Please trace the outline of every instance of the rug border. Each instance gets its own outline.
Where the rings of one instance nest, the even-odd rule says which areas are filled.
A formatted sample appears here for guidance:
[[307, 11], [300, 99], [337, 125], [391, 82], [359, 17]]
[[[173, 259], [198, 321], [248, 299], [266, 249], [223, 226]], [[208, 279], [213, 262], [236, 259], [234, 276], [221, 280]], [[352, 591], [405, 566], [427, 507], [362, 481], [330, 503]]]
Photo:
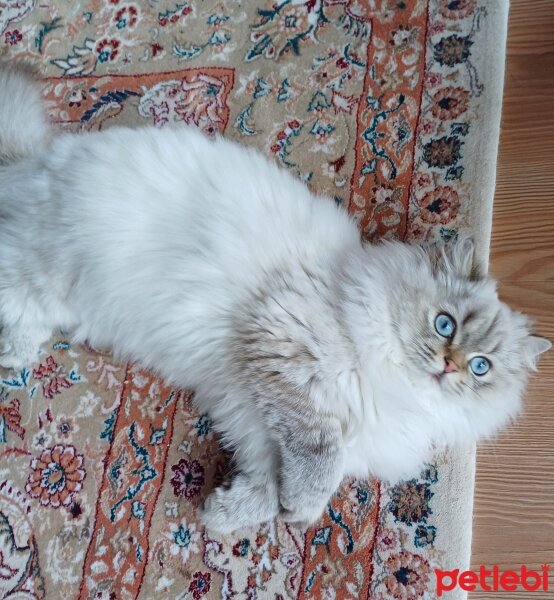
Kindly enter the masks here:
[[[467, 172], [479, 174], [471, 183], [469, 194], [473, 200], [470, 211], [470, 222], [475, 244], [476, 263], [488, 272], [492, 228], [493, 210], [500, 134], [505, 71], [509, 8], [509, 0], [479, 0], [478, 4], [487, 9], [487, 16], [483, 21], [482, 29], [478, 34], [483, 50], [475, 59], [476, 69], [485, 83], [485, 87], [481, 99], [483, 110], [479, 125], [467, 141], [466, 150]], [[470, 491], [469, 504], [454, 507], [461, 512], [459, 518], [468, 522], [469, 534], [465, 540], [459, 540], [460, 554], [466, 557], [463, 564], [452, 566], [464, 570], [469, 568], [472, 555], [473, 517], [475, 496], [476, 446], [472, 448], [454, 451], [450, 458], [456, 475], [448, 486], [450, 490]], [[452, 600], [467, 599], [467, 593], [460, 590], [458, 594], [452, 596]]]
[[480, 97], [483, 108], [483, 115], [480, 120], [478, 132], [474, 131], [467, 141], [466, 150], [467, 170], [480, 175], [471, 181], [470, 194], [472, 198], [470, 218], [476, 246], [476, 261], [487, 271], [491, 238], [493, 210], [499, 142], [500, 137], [502, 105], [504, 84], [509, 5], [509, 0], [479, 0], [479, 4], [487, 10], [487, 16], [483, 21], [482, 31], [478, 32], [484, 51], [475, 57], [476, 69], [485, 84], [484, 94]]

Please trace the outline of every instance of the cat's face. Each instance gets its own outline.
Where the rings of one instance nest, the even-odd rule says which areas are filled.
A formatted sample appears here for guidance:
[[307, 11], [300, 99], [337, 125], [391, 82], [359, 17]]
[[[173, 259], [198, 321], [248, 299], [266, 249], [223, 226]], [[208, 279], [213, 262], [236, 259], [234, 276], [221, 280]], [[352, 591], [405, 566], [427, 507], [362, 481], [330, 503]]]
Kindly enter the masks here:
[[472, 257], [465, 248], [453, 248], [452, 254], [428, 257], [423, 255], [421, 261], [427, 262], [399, 293], [399, 299], [403, 296], [403, 310], [396, 310], [395, 321], [405, 365], [416, 377], [439, 390], [445, 400], [458, 403], [493, 423], [505, 421], [518, 412], [522, 393], [529, 369], [533, 368], [536, 356], [551, 347], [548, 341], [530, 334], [530, 324], [527, 318], [512, 310], [498, 299], [494, 283], [487, 278], [479, 276], [471, 270]]
[[492, 290], [474, 283], [455, 288], [436, 281], [434, 290], [428, 290], [427, 294], [414, 303], [415, 310], [406, 319], [405, 323], [409, 331], [409, 335], [401, 334], [405, 357], [412, 367], [429, 378], [447, 395], [464, 396], [471, 392], [475, 394], [494, 389], [499, 391], [505, 381], [519, 376], [521, 371], [526, 371], [522, 343], [528, 334], [526, 321], [515, 315], [504, 305], [499, 302]]

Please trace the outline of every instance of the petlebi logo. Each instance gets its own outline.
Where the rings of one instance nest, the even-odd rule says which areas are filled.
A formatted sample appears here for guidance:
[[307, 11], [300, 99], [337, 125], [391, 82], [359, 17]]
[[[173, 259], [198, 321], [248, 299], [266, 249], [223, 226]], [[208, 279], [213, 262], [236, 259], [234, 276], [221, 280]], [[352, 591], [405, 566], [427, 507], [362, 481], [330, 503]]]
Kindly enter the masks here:
[[548, 591], [549, 587], [548, 576], [550, 565], [542, 564], [540, 571], [532, 570], [523, 565], [518, 571], [509, 570], [501, 571], [497, 565], [491, 567], [490, 569], [483, 565], [480, 566], [478, 571], [461, 571], [457, 569], [449, 571], [435, 568], [436, 586], [437, 597], [441, 597], [445, 592], [449, 592], [458, 588], [468, 592], [478, 589], [485, 591], [518, 591], [522, 590], [531, 591]]

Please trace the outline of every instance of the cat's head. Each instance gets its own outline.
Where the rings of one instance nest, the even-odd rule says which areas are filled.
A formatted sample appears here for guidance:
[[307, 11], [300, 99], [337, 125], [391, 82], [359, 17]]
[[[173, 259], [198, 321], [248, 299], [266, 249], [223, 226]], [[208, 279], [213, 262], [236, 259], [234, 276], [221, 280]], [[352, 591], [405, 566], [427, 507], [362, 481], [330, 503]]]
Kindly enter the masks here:
[[475, 266], [472, 241], [466, 238], [440, 247], [412, 248], [399, 264], [406, 271], [391, 303], [391, 324], [398, 341], [397, 349], [406, 368], [419, 378], [437, 388], [445, 402], [453, 403], [470, 416], [471, 426], [476, 438], [488, 436], [518, 413], [529, 370], [535, 370], [537, 357], [552, 346], [547, 339], [532, 334], [530, 319], [511, 309], [498, 298], [494, 281]]

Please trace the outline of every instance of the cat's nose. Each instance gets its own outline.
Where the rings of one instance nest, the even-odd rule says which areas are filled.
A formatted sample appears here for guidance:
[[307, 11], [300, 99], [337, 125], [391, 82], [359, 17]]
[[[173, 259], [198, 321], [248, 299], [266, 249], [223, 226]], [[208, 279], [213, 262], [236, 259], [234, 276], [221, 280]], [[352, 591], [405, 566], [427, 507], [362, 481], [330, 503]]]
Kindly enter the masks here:
[[449, 373], [458, 372], [459, 368], [457, 364], [452, 360], [446, 357], [445, 358], [445, 362], [444, 373]]

